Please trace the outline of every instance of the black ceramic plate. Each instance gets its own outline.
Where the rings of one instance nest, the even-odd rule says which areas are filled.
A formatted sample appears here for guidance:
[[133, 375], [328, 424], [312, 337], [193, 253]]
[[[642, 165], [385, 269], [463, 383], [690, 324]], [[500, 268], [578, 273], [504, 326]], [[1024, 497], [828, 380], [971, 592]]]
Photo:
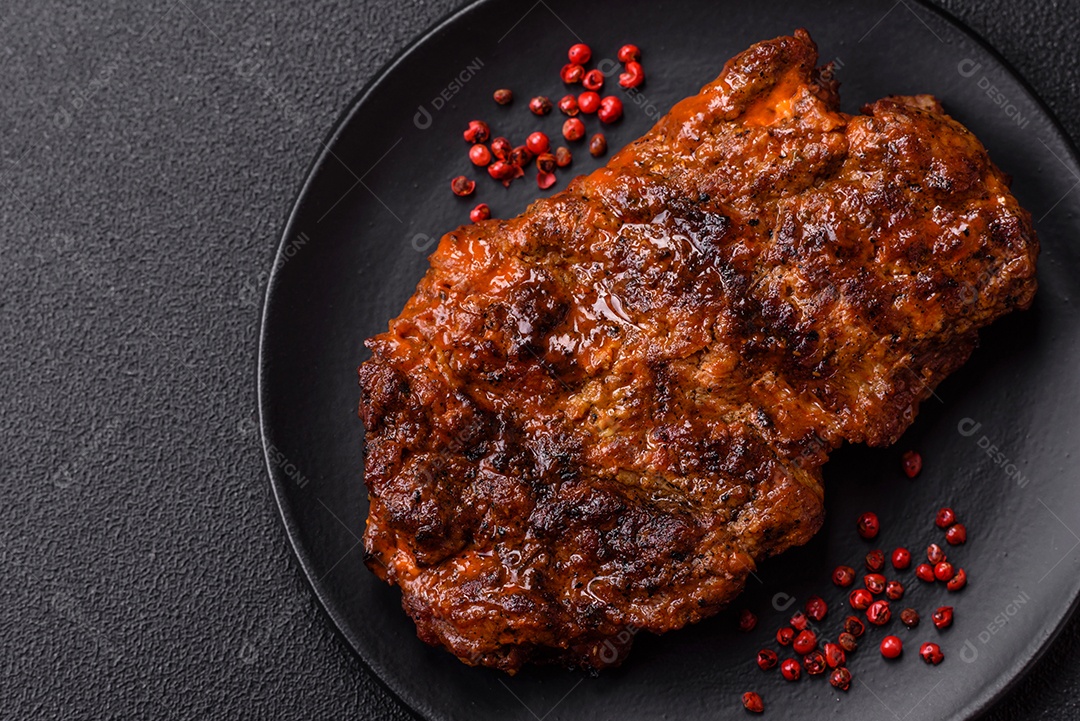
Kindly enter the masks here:
[[[956, 22], [917, 2], [701, 1], [673, 3], [498, 0], [474, 5], [446, 19], [390, 64], [358, 98], [322, 146], [284, 232], [266, 300], [260, 362], [261, 421], [270, 474], [287, 531], [317, 595], [346, 640], [398, 698], [424, 718], [440, 719], [741, 718], [740, 693], [757, 689], [775, 718], [967, 719], [988, 708], [1045, 649], [1074, 607], [1080, 588], [1080, 485], [1071, 454], [1078, 432], [1077, 238], [1080, 234], [1080, 167], [1064, 134], [1037, 99], [995, 54]], [[512, 138], [538, 127], [558, 135], [559, 113], [537, 120], [524, 107], [530, 94], [563, 95], [558, 75], [568, 45], [585, 39], [602, 59], [630, 40], [644, 49], [649, 82], [608, 137], [613, 150], [641, 134], [670, 106], [716, 76], [725, 60], [754, 42], [808, 27], [825, 61], [834, 60], [846, 110], [888, 94], [933, 93], [985, 143], [996, 162], [1014, 177], [1015, 193], [1033, 214], [1043, 246], [1036, 306], [990, 327], [973, 359], [940, 388], [896, 449], [843, 448], [826, 467], [828, 523], [812, 543], [765, 565], [738, 604], [757, 610], [762, 622], [753, 634], [736, 631], [732, 612], [664, 637], [641, 636], [625, 665], [594, 678], [558, 669], [527, 669], [515, 677], [463, 665], [444, 651], [419, 642], [394, 589], [381, 583], [363, 566], [360, 538], [367, 512], [355, 368], [367, 355], [361, 343], [399, 312], [424, 270], [435, 238], [465, 221], [472, 203], [486, 201], [500, 217], [515, 215], [540, 193], [529, 178], [506, 190], [482, 177], [478, 196], [465, 201], [449, 194], [449, 178], [469, 170], [460, 133], [469, 119], [481, 115]], [[834, 609], [823, 628], [834, 633], [843, 615], [843, 593], [827, 582], [834, 564], [858, 564], [871, 545], [857, 539], [852, 522], [865, 509], [879, 512], [884, 530], [875, 547], [909, 544], [916, 553], [940, 535], [931, 521], [937, 507], [953, 505], [970, 529], [970, 541], [952, 554], [971, 576], [970, 588], [958, 595], [918, 583], [907, 571], [908, 603], [925, 613], [946, 602], [957, 606], [955, 626], [941, 634], [926, 621], [912, 632], [893, 622], [891, 629], [908, 643], [902, 661], [886, 662], [869, 640], [850, 665], [857, 678], [849, 693], [835, 692], [821, 677], [790, 684], [755, 667], [754, 654], [809, 593], [822, 593]], [[926, 470], [913, 482], [899, 472], [900, 451], [919, 448]], [[940, 640], [947, 660], [936, 668], [917, 657], [918, 643]], [[494, 106], [490, 93], [502, 85], [518, 90], [519, 98], [508, 108]], [[580, 173], [597, 165], [580, 149], [573, 169]]]

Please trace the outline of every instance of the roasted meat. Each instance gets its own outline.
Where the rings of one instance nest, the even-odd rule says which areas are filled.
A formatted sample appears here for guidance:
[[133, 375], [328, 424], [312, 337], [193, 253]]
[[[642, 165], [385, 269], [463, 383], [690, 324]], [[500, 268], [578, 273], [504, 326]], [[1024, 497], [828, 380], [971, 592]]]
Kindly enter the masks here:
[[403, 603], [424, 641], [444, 646], [465, 662], [514, 671], [527, 662], [555, 662], [595, 669], [621, 662], [635, 633], [673, 630], [717, 613], [737, 596], [757, 562], [811, 539], [823, 520], [822, 463], [844, 441], [884, 446], [897, 440], [937, 383], [967, 360], [982, 326], [1033, 301], [1038, 243], [1031, 222], [979, 141], [929, 96], [887, 97], [854, 116], [839, 112], [836, 86], [816, 67], [817, 51], [806, 31], [752, 46], [728, 62], [719, 76], [599, 169], [515, 218], [462, 227], [443, 236], [424, 278], [388, 331], [367, 341], [372, 357], [359, 368], [370, 509], [364, 540], [370, 569], [402, 590]]

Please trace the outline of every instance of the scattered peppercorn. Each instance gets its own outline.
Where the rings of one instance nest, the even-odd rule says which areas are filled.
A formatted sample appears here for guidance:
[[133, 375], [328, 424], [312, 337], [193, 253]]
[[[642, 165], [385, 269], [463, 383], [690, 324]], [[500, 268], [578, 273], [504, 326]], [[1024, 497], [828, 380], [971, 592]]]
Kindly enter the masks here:
[[491, 161], [491, 154], [488, 148], [484, 145], [479, 143], [472, 146], [469, 151], [469, 160], [475, 165], [482, 167], [488, 165]]
[[539, 188], [545, 190], [553, 186], [556, 181], [556, 177], [554, 173], [540, 171], [537, 176], [537, 183]]
[[602, 88], [605, 80], [603, 73], [596, 68], [585, 73], [582, 82], [583, 86], [588, 90], [595, 91]]
[[760, 695], [754, 692], [745, 692], [742, 697], [742, 702], [745, 709], [753, 713], [763, 713], [764, 708], [763, 701]]
[[513, 99], [513, 94], [511, 90], [506, 88], [502, 88], [496, 90], [493, 94], [493, 98], [497, 104], [505, 106], [511, 103]]
[[618, 60], [623, 64], [634, 61], [639, 61], [641, 57], [640, 49], [636, 45], [630, 44], [626, 44], [620, 48], [617, 54]]
[[580, 82], [584, 76], [585, 72], [583, 67], [578, 64], [571, 63], [564, 66], [560, 72], [560, 77], [565, 84], [575, 84]]
[[880, 524], [877, 515], [871, 512], [868, 512], [861, 515], [857, 522], [857, 530], [859, 535], [863, 538], [868, 540], [876, 537], [880, 529]]
[[950, 580], [947, 582], [946, 586], [948, 591], [958, 591], [965, 587], [967, 583], [967, 575], [963, 568], [956, 570], [956, 575]]
[[909, 628], [913, 628], [919, 625], [920, 619], [918, 612], [913, 608], [905, 608], [900, 615], [900, 619], [903, 624]]
[[890, 600], [895, 601], [899, 600], [903, 597], [905, 590], [902, 584], [896, 580], [891, 580], [886, 583], [885, 590], [886, 597]]
[[589, 142], [589, 153], [594, 158], [598, 158], [602, 155], [607, 152], [607, 140], [602, 133], [596, 133]]
[[875, 573], [864, 575], [864, 582], [866, 589], [875, 595], [882, 593], [885, 589], [886, 581], [885, 576]]
[[551, 112], [553, 105], [550, 99], [545, 96], [538, 96], [531, 99], [529, 105], [530, 111], [536, 115], [543, 116]]
[[556, 159], [554, 155], [548, 152], [547, 153], [543, 153], [538, 156], [536, 162], [537, 169], [542, 173], [553, 173], [556, 166]]
[[946, 555], [943, 550], [938, 544], [934, 543], [929, 545], [927, 549], [927, 559], [931, 564], [936, 565], [946, 560]]
[[917, 451], [909, 450], [902, 455], [902, 467], [905, 474], [912, 479], [919, 475], [922, 468], [922, 457]]
[[814, 650], [804, 656], [803, 665], [809, 675], [819, 675], [825, 672], [827, 664], [824, 654], [818, 650]]
[[568, 148], [561, 146], [556, 149], [555, 153], [556, 165], [559, 167], [567, 167], [572, 161], [572, 154]]
[[952, 625], [954, 612], [953, 606], [942, 606], [935, 610], [931, 617], [934, 626], [939, 629], [945, 629]]
[[565, 139], [572, 142], [579, 140], [584, 136], [585, 130], [584, 124], [579, 118], [571, 117], [564, 122], [562, 132]]
[[579, 107], [577, 99], [574, 95], [565, 95], [559, 102], [559, 108], [561, 112], [568, 116], [576, 116], [579, 111]]
[[802, 630], [795, 638], [792, 647], [797, 653], [806, 654], [813, 650], [817, 645], [817, 636], [813, 631], [807, 630]]
[[885, 600], [878, 600], [873, 603], [867, 608], [866, 613], [868, 621], [874, 625], [880, 626], [885, 624], [891, 619], [891, 612], [889, 602]]
[[868, 608], [873, 601], [871, 593], [864, 588], [853, 590], [849, 595], [849, 604], [856, 610], [864, 610]]
[[744, 632], [750, 632], [756, 627], [758, 619], [755, 614], [748, 609], [743, 609], [740, 611], [738, 625], [739, 629]]
[[762, 649], [758, 652], [757, 659], [757, 665], [763, 670], [770, 670], [778, 665], [778, 654], [770, 649]]
[[865, 626], [859, 617], [853, 615], [847, 617], [844, 622], [844, 628], [845, 632], [850, 634], [857, 639], [865, 633]]
[[526, 146], [530, 152], [537, 156], [547, 152], [550, 146], [550, 142], [548, 136], [542, 132], [538, 131], [532, 133], [527, 137]]
[[808, 621], [807, 615], [800, 611], [797, 611], [791, 618], [789, 622], [792, 627], [799, 631], [803, 630], [807, 627]]
[[939, 645], [931, 642], [922, 643], [919, 653], [922, 658], [927, 664], [934, 665], [940, 664], [943, 660], [944, 656]]
[[852, 567], [842, 565], [835, 568], [832, 575], [833, 583], [837, 586], [843, 588], [849, 587], [853, 584], [855, 577], [855, 572]]
[[525, 145], [514, 147], [506, 161], [517, 168], [523, 168], [534, 159], [534, 155], [530, 149]]
[[513, 165], [503, 160], [496, 160], [487, 166], [488, 173], [492, 178], [506, 182], [512, 179], [516, 173]]
[[808, 598], [805, 605], [806, 615], [813, 620], [819, 622], [825, 618], [828, 607], [825, 601], [819, 596], [813, 595]]
[[902, 654], [903, 646], [901, 639], [893, 635], [889, 635], [884, 638], [880, 645], [880, 650], [883, 657], [890, 659], [894, 659], [898, 657]]
[[850, 687], [852, 676], [849, 670], [845, 667], [840, 667], [832, 671], [828, 680], [832, 686], [840, 690], [847, 691]]
[[581, 92], [577, 99], [578, 107], [582, 113], [590, 114], [594, 113], [599, 109], [600, 103], [600, 98], [599, 94], [590, 90]]
[[894, 568], [898, 570], [903, 570], [909, 568], [911, 561], [911, 554], [906, 548], [900, 547], [893, 551], [891, 558], [891, 561]]
[[490, 128], [485, 122], [478, 120], [473, 120], [469, 122], [467, 129], [464, 132], [464, 138], [467, 142], [474, 143], [485, 143], [490, 137]]
[[921, 580], [927, 582], [933, 582], [935, 579], [933, 567], [926, 563], [922, 563], [917, 566], [915, 572], [917, 577]]
[[621, 73], [618, 80], [620, 86], [627, 89], [636, 88], [644, 82], [645, 76], [641, 64], [635, 61], [625, 62], [625, 72]]
[[801, 667], [798, 661], [794, 659], [786, 659], [781, 664], [781, 672], [784, 678], [789, 681], [797, 681], [801, 676]]
[[460, 197], [471, 195], [475, 189], [475, 181], [471, 180], [465, 176], [457, 176], [451, 180], [451, 188], [453, 193]]
[[513, 147], [505, 137], [497, 137], [491, 141], [490, 148], [491, 152], [496, 159], [505, 161], [508, 159]]
[[[519, 164], [515, 164], [513, 152], [511, 155], [504, 163], [502, 182], [505, 187], [509, 187], [512, 181], [516, 179], [524, 176], [523, 166]], [[491, 166], [489, 166], [489, 175], [491, 171]]]
[[[844, 665], [846, 658], [845, 651], [840, 645], [829, 642], [824, 645], [823, 649], [826, 662], [830, 668], [835, 668]], [[850, 641], [854, 641], [853, 637]]]
[[481, 203], [476, 206], [470, 213], [470, 219], [474, 224], [490, 218], [491, 216], [489, 205]]
[[782, 646], [787, 646], [791, 644], [795, 637], [795, 630], [790, 627], [783, 627], [777, 631], [776, 639], [778, 644]]
[[948, 528], [945, 537], [947, 542], [951, 545], [960, 545], [965, 544], [967, 537], [965, 524], [957, 523]]
[[946, 561], [944, 561], [934, 566], [934, 575], [937, 581], [947, 582], [953, 579], [955, 572], [952, 564]]
[[935, 524], [942, 529], [947, 528], [956, 522], [957, 518], [954, 510], [948, 507], [943, 507], [936, 514]]
[[880, 550], [872, 550], [865, 556], [865, 564], [867, 569], [872, 572], [879, 572], [884, 569], [885, 561], [884, 552]]
[[569, 61], [573, 64], [582, 65], [586, 64], [591, 58], [591, 48], [586, 44], [582, 43], [578, 43], [571, 46], [568, 52]]
[[837, 643], [846, 653], [850, 653], [856, 650], [858, 645], [855, 636], [845, 631], [839, 634]]
[[622, 117], [623, 111], [623, 105], [621, 100], [614, 96], [605, 96], [601, 101], [598, 113], [598, 117], [603, 123], [608, 124], [614, 123]]

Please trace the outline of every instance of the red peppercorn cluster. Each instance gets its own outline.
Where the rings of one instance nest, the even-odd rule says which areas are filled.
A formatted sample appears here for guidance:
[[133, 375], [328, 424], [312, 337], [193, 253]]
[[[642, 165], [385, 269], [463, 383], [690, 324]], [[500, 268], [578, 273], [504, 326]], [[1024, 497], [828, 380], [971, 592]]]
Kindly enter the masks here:
[[[577, 96], [567, 95], [560, 100], [559, 107], [563, 113], [572, 118], [580, 114], [596, 114], [603, 123], [614, 123], [623, 115], [623, 105], [621, 99], [610, 95], [602, 98], [599, 92], [603, 89], [606, 79], [604, 73], [596, 68], [587, 71], [585, 67], [592, 57], [592, 52], [588, 45], [581, 43], [573, 45], [568, 52], [569, 63], [562, 68], [560, 75], [563, 82], [568, 85], [581, 84], [585, 90]], [[564, 135], [569, 140], [577, 140], [584, 136], [584, 127], [576, 123], [572, 124], [568, 122], [564, 126]], [[639, 59], [640, 51], [635, 45], [625, 45], [619, 52], [620, 57], [633, 55]], [[622, 62], [636, 65], [640, 80], [634, 85], [624, 85], [620, 75], [620, 84], [623, 88], [635, 87], [645, 78], [636, 59]], [[567, 135], [567, 131], [574, 136]]]
[[[541, 131], [531, 132], [523, 145], [514, 146], [505, 137], [492, 138], [490, 126], [482, 120], [471, 120], [464, 134], [464, 139], [471, 144], [468, 156], [473, 166], [486, 169], [489, 176], [508, 187], [515, 179], [524, 177], [527, 165], [535, 159], [537, 170], [537, 186], [544, 191], [556, 183], [555, 169], [567, 167], [573, 159], [569, 148], [559, 147], [552, 152], [550, 136]], [[606, 80], [604, 72], [597, 68], [586, 68], [593, 56], [592, 50], [586, 43], [577, 43], [569, 48], [567, 55], [569, 61], [560, 72], [561, 80], [568, 85], [581, 84], [584, 89], [579, 95], [567, 94], [558, 103], [558, 108], [566, 117], [561, 130], [564, 140], [578, 142], [587, 136], [586, 124], [579, 115], [594, 115], [604, 124], [615, 123], [623, 116], [623, 102], [616, 96], [600, 96]], [[618, 82], [624, 88], [638, 87], [645, 78], [640, 64], [641, 52], [637, 46], [628, 44], [619, 49], [618, 56], [625, 69]], [[540, 117], [550, 114], [555, 106], [549, 97], [539, 95], [529, 99], [528, 108], [533, 115]], [[460, 197], [471, 195], [476, 189], [475, 181], [465, 176], [458, 176], [451, 181], [451, 190]], [[603, 133], [594, 133], [588, 141], [588, 151], [594, 158], [607, 154], [607, 140]], [[514, 94], [511, 88], [499, 88], [491, 95], [497, 104], [507, 106], [513, 104]], [[490, 207], [482, 203], [470, 211], [470, 220], [478, 223], [491, 217]]]
[[[776, 651], [764, 647], [756, 654], [757, 667], [768, 672], [779, 665], [781, 675], [788, 681], [798, 681], [804, 673], [812, 677], [827, 674], [833, 687], [845, 690], [850, 687], [851, 675], [846, 666], [848, 654], [854, 652], [858, 646], [856, 638], [865, 632], [865, 627], [859, 618], [850, 615], [843, 623], [843, 631], [839, 633], [835, 641], [825, 641], [819, 648], [820, 628], [814, 625], [826, 620], [829, 605], [821, 596], [813, 595], [807, 598], [803, 609], [796, 611], [790, 618], [787, 625], [777, 630], [776, 639], [779, 646], [790, 647], [795, 656], [781, 661]], [[854, 570], [844, 566], [846, 572], [844, 582], [849, 585], [854, 576]], [[747, 612], [740, 612], [740, 627], [744, 626], [742, 620]]]
[[[943, 582], [949, 591], [959, 591], [967, 585], [967, 575], [965, 569], [955, 567], [948, 559], [944, 550], [938, 543], [931, 543], [927, 549], [927, 563], [920, 564], [916, 572], [920, 579], [927, 582]], [[959, 522], [956, 512], [950, 506], [939, 509], [935, 517], [935, 526], [945, 530], [945, 542], [953, 547], [966, 543], [967, 537], [966, 526]]]
[[[905, 581], [885, 577], [887, 558], [896, 571], [912, 570], [912, 553], [905, 547], [898, 547], [886, 558], [884, 551], [875, 549], [866, 554], [865, 565], [869, 572], [863, 578], [863, 586], [850, 590], [848, 604], [857, 613], [844, 618], [834, 640], [820, 625], [827, 618], [828, 604], [821, 596], [809, 596], [803, 610], [796, 611], [775, 634], [781, 653], [765, 647], [757, 653], [756, 663], [764, 672], [779, 667], [781, 675], [789, 682], [799, 681], [804, 672], [810, 677], [828, 674], [830, 684], [838, 690], [849, 690], [853, 678], [848, 665], [867, 629], [886, 628], [892, 623], [893, 610], [890, 604], [905, 597]], [[917, 577], [927, 582], [943, 582], [950, 591], [960, 590], [966, 583], [966, 572], [961, 568], [955, 568], [940, 544], [930, 543], [926, 551], [926, 562], [918, 564], [913, 570]], [[942, 508], [935, 517], [936, 526], [946, 531], [946, 541], [954, 546], [966, 541], [966, 531], [951, 508]], [[900, 659], [903, 655], [904, 640], [899, 634], [885, 632], [878, 642], [879, 652], [887, 659]], [[875, 539], [881, 531], [881, 522], [876, 514], [868, 512], [858, 518], [856, 530], [863, 539]], [[926, 641], [919, 646], [919, 657], [929, 665], [938, 665], [944, 661], [944, 653], [938, 643]], [[846, 589], [854, 585], [857, 574], [852, 566], [841, 565], [832, 570], [831, 580], [835, 586]], [[954, 615], [953, 606], [940, 606], [933, 611], [930, 618], [935, 629], [939, 631], [952, 626]], [[920, 626], [920, 613], [909, 606], [898, 612], [902, 633], [908, 633]], [[786, 647], [795, 657], [780, 659]], [[745, 628], [746, 614], [744, 610], [740, 616], [740, 627]]]
[[[551, 143], [547, 134], [541, 131], [531, 132], [523, 145], [515, 146], [505, 137], [491, 138], [490, 128], [486, 122], [479, 120], [472, 120], [463, 134], [466, 141], [472, 143], [468, 154], [470, 162], [475, 166], [486, 168], [489, 175], [507, 186], [514, 180], [524, 176], [526, 166], [535, 159], [538, 171], [537, 182], [541, 189], [549, 188], [555, 183], [554, 169], [559, 164], [549, 152]], [[475, 187], [475, 182], [460, 176], [451, 183], [456, 195], [469, 195]], [[530, 101], [530, 110], [537, 115], [544, 115], [550, 112], [552, 106], [548, 98], [538, 97]], [[470, 216], [473, 222], [490, 218], [490, 209], [481, 212], [478, 206]], [[564, 158], [561, 168], [570, 163], [569, 150], [560, 148]], [[473, 185], [466, 192], [459, 192], [465, 180]]]
[[645, 78], [643, 68], [640, 62], [641, 54], [637, 46], [628, 44], [623, 46], [618, 52], [617, 57], [624, 67], [624, 72], [619, 75], [619, 85], [624, 88], [628, 89], [637, 88], [644, 82]]

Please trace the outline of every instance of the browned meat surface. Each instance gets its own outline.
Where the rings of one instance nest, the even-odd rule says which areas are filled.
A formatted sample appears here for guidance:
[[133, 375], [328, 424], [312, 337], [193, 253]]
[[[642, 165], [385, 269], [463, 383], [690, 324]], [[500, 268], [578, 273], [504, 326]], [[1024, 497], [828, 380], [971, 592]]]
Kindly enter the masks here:
[[886, 445], [898, 439], [934, 386], [964, 362], [976, 344], [977, 329], [1033, 300], [1037, 241], [1030, 221], [978, 140], [928, 96], [882, 98], [854, 117], [838, 111], [836, 89], [815, 72], [816, 48], [805, 31], [753, 46], [727, 63], [721, 75], [598, 170], [515, 218], [462, 227], [444, 236], [412, 298], [386, 332], [368, 341], [373, 357], [359, 368], [371, 507], [365, 539], [371, 570], [397, 586], [423, 640], [444, 646], [464, 661], [513, 671], [531, 660], [599, 668], [623, 660], [628, 630], [668, 631], [713, 615], [736, 597], [758, 561], [808, 540], [823, 523], [821, 464], [844, 441]]

